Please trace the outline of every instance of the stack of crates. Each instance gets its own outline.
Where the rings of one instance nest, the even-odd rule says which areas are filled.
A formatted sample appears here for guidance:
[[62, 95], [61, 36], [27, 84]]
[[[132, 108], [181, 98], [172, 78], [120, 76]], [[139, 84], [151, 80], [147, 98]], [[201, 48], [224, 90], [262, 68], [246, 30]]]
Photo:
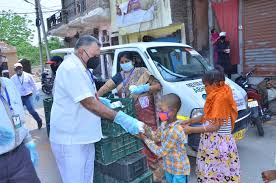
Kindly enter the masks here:
[[53, 100], [53, 98], [47, 98], [43, 100], [44, 109], [46, 124], [47, 134], [49, 138], [50, 128], [50, 117], [51, 111]]
[[[140, 152], [143, 148], [143, 144], [141, 140], [134, 136], [126, 132], [121, 126], [117, 124], [112, 121], [106, 119], [102, 119], [101, 123], [102, 127], [102, 131], [104, 138], [100, 141], [95, 144], [95, 162], [94, 183], [152, 183], [153, 177], [152, 173], [148, 167], [146, 156], [141, 154]], [[133, 99], [125, 98], [123, 99], [111, 99], [111, 102], [115, 102], [120, 101], [124, 107], [117, 108], [113, 110], [119, 111], [120, 110], [133, 117], [135, 117], [135, 110], [134, 103]], [[52, 98], [48, 98], [43, 100], [45, 114], [46, 124], [48, 136], [50, 131], [50, 116], [53, 100]]]
[[[108, 120], [102, 119], [102, 130], [104, 137], [100, 142], [96, 143], [96, 147], [94, 181], [96, 183], [152, 183], [152, 173], [148, 168], [146, 156], [142, 155], [139, 151], [143, 150], [143, 144], [141, 140], [132, 135], [128, 133], [119, 125]], [[124, 107], [113, 109], [117, 111], [121, 110], [131, 116], [135, 117], [134, 103], [133, 99], [126, 98], [124, 99], [111, 99], [112, 102], [120, 101]]]

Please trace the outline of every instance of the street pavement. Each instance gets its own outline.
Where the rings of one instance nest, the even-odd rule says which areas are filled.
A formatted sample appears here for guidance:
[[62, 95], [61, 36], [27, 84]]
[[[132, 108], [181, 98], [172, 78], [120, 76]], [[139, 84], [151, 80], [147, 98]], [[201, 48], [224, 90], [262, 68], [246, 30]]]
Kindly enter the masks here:
[[[250, 127], [244, 139], [238, 143], [238, 147], [241, 164], [241, 173], [242, 183], [262, 183], [261, 176], [261, 172], [265, 170], [272, 169], [276, 169], [276, 116], [274, 116], [272, 120], [264, 124], [265, 137], [260, 137], [257, 135], [257, 131], [255, 127]], [[41, 100], [40, 102], [36, 103], [36, 107], [39, 114], [43, 119], [43, 127], [41, 130], [37, 130], [37, 126], [36, 123], [30, 115], [26, 111], [27, 117], [27, 125], [30, 130], [32, 135], [35, 140], [40, 156], [40, 161], [38, 166], [36, 169], [39, 177], [42, 183], [61, 183], [61, 179], [50, 147], [48, 138], [46, 133], [44, 112], [42, 102]], [[196, 177], [194, 172], [195, 168], [195, 158], [190, 158], [192, 169], [191, 175], [189, 179], [189, 183], [196, 183]]]

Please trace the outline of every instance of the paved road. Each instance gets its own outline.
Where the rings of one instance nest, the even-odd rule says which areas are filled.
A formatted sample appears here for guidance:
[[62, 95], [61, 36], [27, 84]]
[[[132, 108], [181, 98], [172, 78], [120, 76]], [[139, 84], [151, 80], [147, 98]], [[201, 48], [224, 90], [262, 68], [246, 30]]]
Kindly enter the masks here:
[[[260, 174], [263, 170], [276, 168], [276, 116], [275, 116], [273, 120], [264, 124], [265, 136], [261, 137], [257, 136], [256, 128], [250, 127], [245, 139], [238, 143], [239, 154], [241, 161], [241, 169], [242, 183], [262, 183]], [[27, 125], [31, 131], [38, 145], [38, 150], [40, 154], [40, 162], [37, 171], [42, 183], [61, 183], [61, 181], [50, 147], [48, 139], [46, 133], [45, 124], [42, 130], [38, 131], [35, 122], [30, 115], [27, 115], [28, 121]], [[194, 173], [195, 163], [195, 158], [191, 158], [192, 172], [190, 178], [190, 182], [192, 183], [196, 182], [196, 178]], [[44, 117], [44, 113], [41, 102], [36, 104], [39, 113], [41, 117]]]
[[[238, 143], [238, 148], [241, 164], [241, 177], [242, 183], [262, 183], [261, 175], [260, 175], [263, 170], [272, 169], [276, 169], [276, 164], [275, 160], [276, 156], [276, 117], [274, 117], [273, 121], [267, 122], [264, 125], [265, 136], [260, 138], [257, 134], [257, 131], [255, 127], [250, 127], [246, 137]], [[196, 180], [194, 173], [190, 178], [190, 182], [194, 183]], [[194, 171], [195, 163], [195, 158], [191, 158], [191, 163]]]

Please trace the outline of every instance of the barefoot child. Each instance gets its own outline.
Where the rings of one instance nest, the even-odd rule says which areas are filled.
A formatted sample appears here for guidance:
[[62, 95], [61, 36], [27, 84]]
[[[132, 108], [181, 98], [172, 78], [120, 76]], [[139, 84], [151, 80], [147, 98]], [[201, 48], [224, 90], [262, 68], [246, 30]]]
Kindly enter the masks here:
[[[160, 126], [155, 133], [150, 127], [146, 126], [145, 129], [145, 134], [140, 135], [141, 139], [143, 139], [145, 143], [149, 148], [152, 152], [158, 156], [163, 158], [164, 169], [166, 178], [168, 183], [187, 183], [187, 177], [190, 173], [190, 164], [186, 152], [185, 144], [186, 138], [181, 122], [177, 120], [177, 114], [180, 108], [181, 104], [181, 100], [177, 95], [173, 94], [169, 94], [162, 97], [161, 102], [161, 111], [163, 111], [158, 114], [162, 122], [161, 126]], [[161, 146], [156, 145], [156, 142], [159, 142], [161, 139]]]
[[276, 180], [276, 170], [269, 170], [262, 172], [262, 176], [264, 183], [268, 183], [274, 180]]

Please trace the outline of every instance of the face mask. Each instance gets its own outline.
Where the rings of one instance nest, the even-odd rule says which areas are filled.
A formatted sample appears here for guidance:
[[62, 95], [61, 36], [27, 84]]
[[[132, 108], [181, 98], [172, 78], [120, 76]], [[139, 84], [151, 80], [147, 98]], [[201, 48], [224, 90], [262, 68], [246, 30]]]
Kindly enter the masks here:
[[169, 117], [169, 116], [168, 112], [159, 112], [159, 117], [161, 121], [168, 121]]
[[100, 63], [100, 61], [99, 57], [93, 56], [95, 57], [90, 57], [88, 61], [87, 62], [87, 68], [90, 69], [96, 69]]
[[225, 41], [226, 37], [222, 36], [221, 38], [220, 36], [221, 41]]
[[133, 69], [134, 66], [133, 66], [132, 62], [127, 62], [129, 63], [120, 64], [121, 67], [123, 71], [128, 72]]
[[16, 74], [19, 76], [21, 76], [23, 72], [23, 70], [21, 69], [17, 70], [16, 69]]
[[87, 69], [96, 69], [100, 63], [100, 61], [99, 57], [93, 56], [95, 57], [90, 57], [86, 51], [84, 49], [84, 51], [87, 55], [89, 58], [87, 62]]

